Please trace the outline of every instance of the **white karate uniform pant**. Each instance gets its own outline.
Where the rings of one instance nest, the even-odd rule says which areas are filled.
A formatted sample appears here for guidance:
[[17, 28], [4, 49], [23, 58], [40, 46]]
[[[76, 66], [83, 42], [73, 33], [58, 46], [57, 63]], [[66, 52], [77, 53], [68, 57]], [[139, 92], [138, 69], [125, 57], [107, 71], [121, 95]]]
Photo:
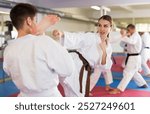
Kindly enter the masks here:
[[75, 70], [73, 74], [69, 77], [66, 78], [64, 82], [61, 78], [60, 82], [64, 90], [65, 96], [68, 97], [83, 97], [85, 94], [85, 88], [86, 82], [87, 72], [84, 72], [83, 79], [82, 87], [84, 88], [82, 88], [83, 92], [81, 94], [80, 91], [79, 76], [80, 70], [82, 66], [83, 65], [81, 61], [76, 53], [70, 53], [73, 59], [75, 64], [75, 69], [73, 70]]
[[124, 91], [127, 86], [131, 80], [133, 77], [133, 79], [138, 86], [144, 86], [142, 85], [146, 84], [146, 82], [138, 71], [141, 65], [141, 56], [139, 55], [137, 56], [130, 56], [123, 72], [123, 77], [117, 88], [122, 91]]
[[[77, 75], [73, 75], [73, 76], [67, 78], [67, 82], [65, 83], [61, 83], [62, 87], [63, 86], [66, 98], [67, 97], [78, 97], [76, 96], [83, 97], [85, 94], [86, 84], [87, 76], [87, 72], [85, 69], [84, 71], [82, 85], [82, 93], [80, 93], [79, 78], [79, 76], [80, 70], [83, 64], [79, 58], [77, 54], [73, 53], [71, 53], [72, 56], [75, 64], [76, 66], [76, 70], [78, 73]], [[98, 81], [100, 77], [101, 73], [103, 73], [103, 77], [104, 75], [106, 85], [108, 85], [112, 83], [113, 81], [111, 71], [103, 71], [103, 72], [98, 69], [95, 68], [94, 73], [91, 75], [90, 80], [90, 90], [92, 90]]]
[[142, 68], [144, 72], [144, 75], [146, 75], [150, 74], [150, 69], [147, 63], [150, 58], [150, 49], [144, 48], [141, 53], [142, 61]]
[[112, 74], [110, 70], [104, 71], [102, 71], [97, 68], [96, 69], [95, 67], [94, 72], [91, 77], [90, 80], [90, 90], [92, 90], [95, 86], [99, 79], [101, 75], [101, 72], [103, 74], [105, 81], [106, 85], [110, 85], [113, 81]]
[[76, 93], [72, 88], [70, 85], [71, 84], [65, 83], [61, 83], [62, 86], [64, 90], [65, 96], [66, 97], [82, 97], [82, 95], [80, 95], [76, 94]]
[[122, 68], [125, 68], [126, 64], [125, 66], [126, 57], [128, 56], [124, 56], [124, 58], [121, 65]]

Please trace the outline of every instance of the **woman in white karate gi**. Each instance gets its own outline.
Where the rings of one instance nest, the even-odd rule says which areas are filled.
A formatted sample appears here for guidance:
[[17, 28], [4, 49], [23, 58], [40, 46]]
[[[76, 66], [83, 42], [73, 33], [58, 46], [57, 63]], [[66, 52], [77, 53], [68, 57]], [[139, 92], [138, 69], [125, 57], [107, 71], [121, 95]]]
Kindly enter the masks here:
[[[109, 34], [112, 28], [112, 20], [110, 16], [106, 15], [103, 15], [98, 21], [98, 33], [82, 33], [84, 32], [77, 33], [63, 32], [56, 30], [53, 31], [53, 35], [60, 38], [61, 36], [61, 43], [68, 49], [75, 49], [82, 54], [84, 58], [88, 61], [90, 65], [94, 70], [94, 72], [91, 77], [90, 86], [90, 90], [92, 90], [96, 84], [102, 72], [104, 75], [104, 76], [106, 84], [106, 89], [107, 91], [111, 89], [111, 87], [109, 86], [113, 81], [111, 71], [110, 71], [112, 64], [111, 58], [112, 50], [111, 46], [109, 42]], [[79, 72], [82, 65], [82, 63], [76, 62], [77, 68]], [[74, 89], [79, 91], [79, 86], [76, 84], [76, 88], [73, 87]], [[85, 87], [85, 81], [83, 81], [83, 87]], [[84, 77], [86, 80], [86, 74], [85, 72]], [[78, 75], [77, 77], [76, 75], [76, 79], [79, 79]], [[70, 85], [72, 83], [71, 81]], [[73, 82], [75, 83], [77, 82]], [[83, 90], [85, 90], [84, 88]]]
[[142, 68], [144, 72], [144, 76], [146, 76], [150, 77], [150, 69], [147, 63], [148, 61], [149, 59], [150, 61], [150, 34], [146, 32], [139, 32], [141, 36], [142, 40], [142, 49], [141, 53], [142, 63]]
[[116, 94], [124, 91], [131, 80], [133, 77], [133, 79], [139, 87], [143, 87], [144, 88], [148, 87], [146, 82], [143, 78], [139, 72], [138, 72], [141, 67], [141, 59], [140, 52], [142, 47], [142, 43], [140, 35], [136, 32], [135, 27], [133, 24], [129, 24], [127, 27], [129, 37], [128, 38], [127, 34], [122, 34], [122, 38], [121, 40], [126, 43], [127, 43], [127, 58], [125, 64], [126, 64], [124, 69], [123, 72], [123, 77], [118, 86], [116, 87], [118, 88], [111, 91], [110, 90], [110, 94]]

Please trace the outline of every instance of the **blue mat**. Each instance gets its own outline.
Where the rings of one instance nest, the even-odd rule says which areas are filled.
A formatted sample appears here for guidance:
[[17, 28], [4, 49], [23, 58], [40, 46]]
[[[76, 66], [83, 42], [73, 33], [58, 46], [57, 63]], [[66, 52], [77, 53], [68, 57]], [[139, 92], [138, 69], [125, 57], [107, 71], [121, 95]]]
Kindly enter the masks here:
[[3, 65], [1, 61], [0, 63], [0, 79], [2, 79], [8, 77], [4, 71], [3, 69]]
[[0, 97], [5, 97], [18, 93], [19, 91], [12, 81], [11, 80], [4, 83], [1, 83], [0, 86]]
[[0, 70], [0, 79], [2, 79], [8, 77], [6, 73], [2, 70]]
[[112, 56], [126, 56], [128, 54], [124, 53], [113, 53]]
[[[4, 82], [6, 83], [1, 83], [0, 86], [0, 97], [4, 97], [9, 96], [13, 94], [20, 92], [19, 91], [12, 81], [11, 80], [9, 81]], [[131, 81], [127, 87], [129, 89], [134, 89], [138, 90], [136, 89], [141, 90], [150, 91], [150, 88], [142, 89], [144, 88], [138, 88], [134, 81]], [[105, 81], [103, 77], [101, 75], [101, 77], [97, 83], [96, 86], [105, 86]], [[122, 73], [118, 72], [114, 72], [112, 73], [114, 78], [118, 78], [122, 78]], [[120, 81], [121, 80], [115, 79], [114, 80], [114, 82], [110, 85], [115, 88], [116, 88]], [[146, 77], [145, 78], [147, 81], [149, 79], [150, 81], [150, 78]], [[148, 83], [149, 85], [150, 87], [150, 82]]]

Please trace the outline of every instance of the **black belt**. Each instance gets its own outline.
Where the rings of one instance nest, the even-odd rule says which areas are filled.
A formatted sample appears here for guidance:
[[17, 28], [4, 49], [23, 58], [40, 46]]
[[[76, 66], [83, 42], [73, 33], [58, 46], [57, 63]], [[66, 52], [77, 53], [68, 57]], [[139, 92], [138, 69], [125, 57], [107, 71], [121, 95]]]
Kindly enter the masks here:
[[87, 75], [86, 86], [85, 97], [88, 97], [89, 96], [90, 88], [90, 77], [92, 73], [92, 69], [90, 65], [86, 59], [82, 56], [83, 55], [78, 52], [79, 51], [73, 50], [68, 50], [69, 53], [75, 52], [74, 53], [78, 54], [79, 57], [83, 64], [80, 70], [79, 82], [80, 84], [80, 91], [82, 94], [82, 83], [84, 71], [84, 69], [88, 72]]
[[126, 65], [130, 56], [136, 56], [141, 55], [139, 53], [135, 53], [131, 54], [128, 53], [125, 61], [125, 65]]
[[145, 47], [143, 48], [150, 49], [150, 47]]

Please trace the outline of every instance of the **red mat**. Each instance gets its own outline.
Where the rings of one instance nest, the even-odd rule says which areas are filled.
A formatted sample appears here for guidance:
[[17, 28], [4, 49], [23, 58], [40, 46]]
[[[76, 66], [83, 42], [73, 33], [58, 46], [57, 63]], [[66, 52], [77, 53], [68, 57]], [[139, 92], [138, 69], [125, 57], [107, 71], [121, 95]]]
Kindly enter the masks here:
[[128, 89], [123, 92], [118, 94], [112, 95], [107, 92], [104, 87], [95, 87], [92, 92], [94, 98], [95, 97], [150, 97], [150, 92], [147, 91], [135, 90]]
[[[92, 92], [94, 98], [95, 97], [150, 97], [150, 92], [146, 91], [138, 90], [134, 90], [128, 89], [121, 93], [113, 95], [111, 95], [106, 91], [104, 87], [95, 87]], [[62, 93], [64, 97], [64, 95], [63, 88], [59, 86], [59, 89]], [[14, 94], [9, 97], [17, 97], [18, 93]]]
[[17, 97], [19, 93], [16, 93], [9, 96], [10, 97]]
[[111, 71], [118, 72], [122, 72], [123, 70], [122, 66], [121, 68], [122, 62], [125, 60], [125, 56], [114, 56], [114, 58], [116, 62], [117, 63], [112, 65]]
[[111, 70], [111, 71], [116, 72], [123, 72], [123, 67], [122, 69], [121, 65], [117, 64], [113, 64]]

